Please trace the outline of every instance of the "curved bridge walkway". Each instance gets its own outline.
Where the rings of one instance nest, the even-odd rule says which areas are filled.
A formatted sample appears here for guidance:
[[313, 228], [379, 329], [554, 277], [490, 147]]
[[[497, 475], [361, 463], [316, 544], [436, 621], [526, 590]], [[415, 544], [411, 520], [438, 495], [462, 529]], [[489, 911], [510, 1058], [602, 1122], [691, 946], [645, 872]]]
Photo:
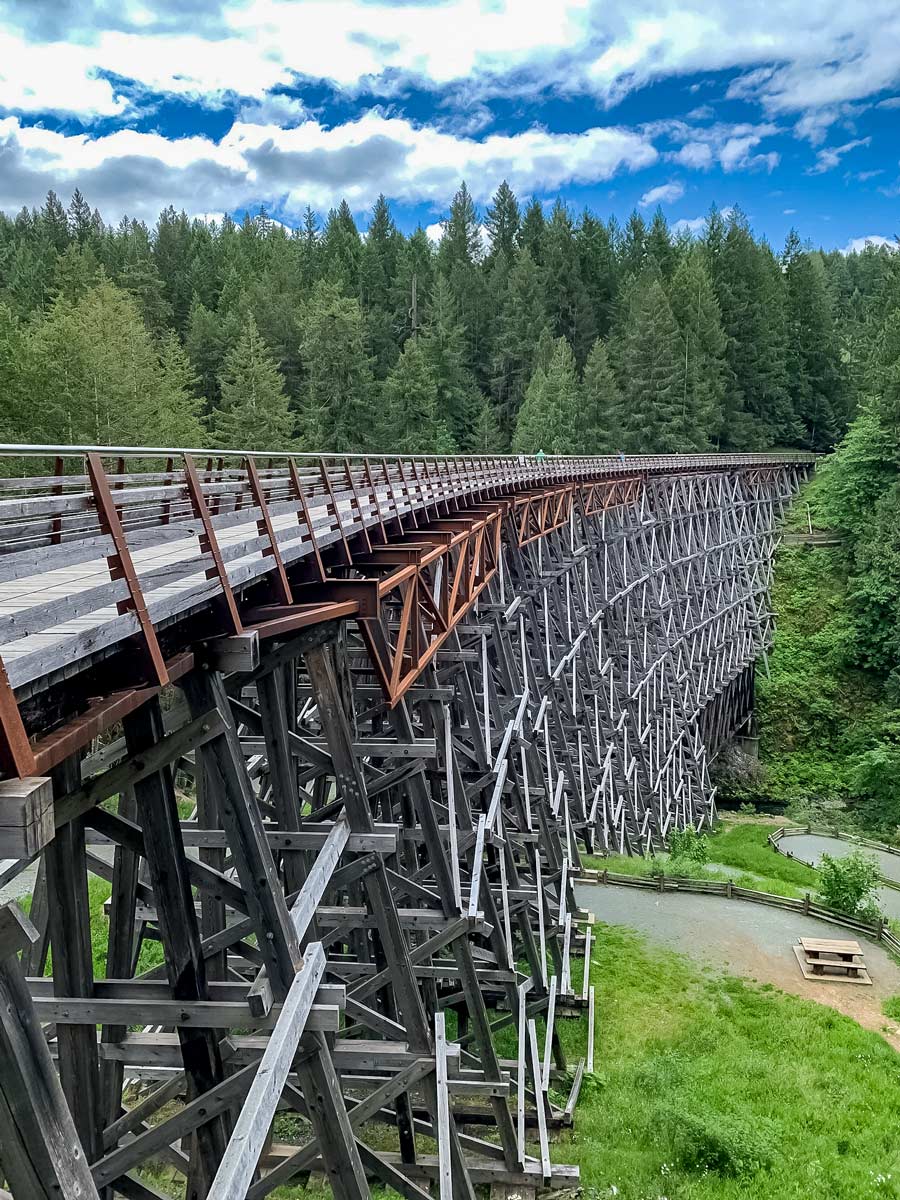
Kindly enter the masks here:
[[[361, 1200], [377, 1182], [412, 1200], [473, 1198], [476, 1184], [572, 1186], [578, 1171], [550, 1160], [550, 1133], [571, 1120], [586, 1061], [566, 1062], [555, 1020], [593, 1005], [579, 961], [591, 946], [571, 886], [582, 848], [642, 852], [688, 822], [699, 827], [715, 813], [706, 760], [751, 716], [754, 664], [772, 640], [768, 592], [780, 516], [811, 461], [800, 455], [573, 458], [345, 458], [148, 449], [7, 447], [0, 513], [0, 888], [36, 869], [30, 920], [12, 903], [0, 908], [0, 1136], [4, 1170], [17, 1197], [158, 1198], [142, 1168], [160, 1160], [180, 1174], [188, 1197], [256, 1200], [309, 1171], [324, 1171], [338, 1200]], [[94, 972], [88, 877], [109, 882], [105, 970]], [[295, 1115], [300, 1145], [272, 1140], [276, 1108]], [[510, 1058], [497, 1055], [494, 1030], [511, 1026]], [[144, 947], [161, 946], [163, 964], [147, 970]]]

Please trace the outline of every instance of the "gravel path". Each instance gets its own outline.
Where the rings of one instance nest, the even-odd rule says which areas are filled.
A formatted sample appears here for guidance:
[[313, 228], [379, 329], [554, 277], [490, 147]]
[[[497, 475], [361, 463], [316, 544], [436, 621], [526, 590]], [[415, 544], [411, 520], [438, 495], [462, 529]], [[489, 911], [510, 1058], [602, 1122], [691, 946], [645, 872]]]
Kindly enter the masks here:
[[900, 1051], [900, 1027], [882, 1014], [881, 1000], [900, 992], [900, 967], [877, 945], [862, 938], [861, 942], [873, 987], [804, 980], [792, 948], [800, 936], [835, 938], [854, 936], [839, 927], [796, 913], [737, 900], [683, 893], [658, 893], [631, 888], [577, 883], [575, 890], [577, 902], [605, 923], [629, 927], [704, 964], [775, 986], [782, 990], [832, 1007], [882, 1035]]
[[[814, 866], [818, 865], [823, 854], [827, 853], [833, 857], [842, 857], [856, 849], [875, 857], [885, 878], [900, 882], [900, 856], [866, 847], [859, 847], [840, 839], [818, 834], [799, 834], [786, 837], [780, 843], [782, 853]], [[886, 916], [900, 919], [900, 892], [887, 886], [877, 889], [879, 901]]]

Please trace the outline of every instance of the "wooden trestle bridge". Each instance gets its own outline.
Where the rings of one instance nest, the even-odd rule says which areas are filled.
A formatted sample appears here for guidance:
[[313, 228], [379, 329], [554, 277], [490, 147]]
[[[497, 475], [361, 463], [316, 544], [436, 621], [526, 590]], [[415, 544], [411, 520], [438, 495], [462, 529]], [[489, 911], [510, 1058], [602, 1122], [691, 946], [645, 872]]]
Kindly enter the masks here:
[[[0, 1170], [16, 1200], [163, 1197], [148, 1163], [172, 1169], [189, 1199], [259, 1200], [280, 1184], [324, 1172], [337, 1200], [359, 1200], [377, 1182], [412, 1200], [470, 1200], [477, 1185], [567, 1186], [578, 1170], [551, 1162], [549, 1136], [571, 1120], [586, 1061], [567, 1062], [556, 1026], [594, 997], [582, 965], [592, 933], [575, 908], [571, 880], [584, 850], [645, 852], [683, 824], [701, 825], [715, 816], [706, 760], [751, 714], [753, 665], [772, 637], [768, 595], [778, 519], [811, 460], [802, 454], [575, 458], [345, 458], [148, 449], [0, 447], [0, 885], [32, 873], [30, 920], [12, 903], [0, 909]], [[105, 972], [94, 973], [90, 908], [89, 877], [110, 883]]]

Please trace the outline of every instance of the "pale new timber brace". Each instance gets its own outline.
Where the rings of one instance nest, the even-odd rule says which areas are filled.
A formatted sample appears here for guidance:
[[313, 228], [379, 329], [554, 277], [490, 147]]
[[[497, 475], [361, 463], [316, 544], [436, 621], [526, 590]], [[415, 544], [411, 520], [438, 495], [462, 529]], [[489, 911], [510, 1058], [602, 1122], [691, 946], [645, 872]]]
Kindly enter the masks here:
[[[152, 1162], [173, 1169], [187, 1196], [258, 1200], [282, 1184], [324, 1171], [337, 1197], [364, 1198], [375, 1181], [416, 1200], [434, 1193], [471, 1200], [476, 1184], [572, 1186], [576, 1170], [550, 1161], [553, 1132], [571, 1123], [582, 1078], [602, 1049], [586, 1031], [584, 1060], [566, 1063], [558, 1023], [594, 1008], [582, 958], [590, 943], [571, 890], [582, 851], [658, 848], [673, 829], [715, 819], [707, 760], [752, 717], [752, 670], [772, 639], [768, 594], [778, 521], [807, 464], [762, 456], [611, 459], [333, 459], [178, 451], [92, 452], [91, 463], [60, 447], [33, 481], [9, 480], [1, 491], [0, 676], [0, 869], [4, 883], [39, 858], [31, 925], [0, 968], [0, 986], [19, 987], [19, 1029], [0, 1080], [3, 1168], [16, 1195], [159, 1196], [141, 1171]], [[91, 874], [111, 881], [106, 979], [93, 978], [86, 882]], [[275, 1109], [292, 1116], [298, 1145], [272, 1140]], [[492, 1034], [505, 1025], [515, 1032], [516, 1057], [499, 1058]], [[565, 1105], [553, 1100], [567, 1069], [574, 1080]], [[30, 1070], [43, 1091], [22, 1093], [16, 1081]], [[49, 942], [55, 975], [41, 977]]]

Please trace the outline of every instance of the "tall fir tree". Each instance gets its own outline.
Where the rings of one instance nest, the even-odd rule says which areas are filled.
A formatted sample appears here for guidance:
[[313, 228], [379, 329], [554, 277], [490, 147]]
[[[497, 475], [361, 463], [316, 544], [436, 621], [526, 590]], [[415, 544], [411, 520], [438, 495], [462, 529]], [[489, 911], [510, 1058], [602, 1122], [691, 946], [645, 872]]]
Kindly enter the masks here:
[[675, 453], [686, 449], [684, 433], [685, 426], [681, 360], [682, 347], [680, 333], [661, 282], [649, 272], [639, 281], [632, 299], [630, 321], [622, 336], [618, 352], [618, 370], [624, 414], [622, 450], [633, 453]]
[[329, 212], [321, 240], [321, 257], [324, 276], [347, 296], [357, 297], [359, 293], [359, 273], [362, 245], [357, 226], [347, 201], [343, 199], [337, 208]]
[[322, 279], [315, 287], [303, 317], [301, 355], [305, 377], [300, 426], [305, 444], [328, 453], [343, 454], [372, 450], [376, 442], [375, 385], [366, 344], [364, 321], [358, 302], [342, 294], [340, 285]]
[[577, 452], [587, 454], [603, 454], [616, 452], [622, 447], [624, 439], [624, 414], [620, 390], [610, 363], [605, 344], [598, 337], [588, 356], [583, 375], [581, 412], [577, 426], [580, 441]]
[[614, 241], [609, 227], [585, 209], [576, 231], [575, 238], [581, 276], [590, 299], [598, 336], [607, 337], [612, 326], [615, 300], [618, 288], [618, 270]]
[[488, 372], [490, 310], [484, 277], [479, 267], [483, 257], [481, 234], [476, 208], [464, 181], [452, 200], [437, 256], [438, 267], [447, 279], [455, 301], [457, 315], [465, 331], [467, 351], [467, 365], [479, 379], [486, 377]]
[[546, 223], [542, 203], [536, 198], [532, 198], [529, 202], [524, 211], [518, 237], [518, 243], [521, 249], [529, 252], [534, 262], [539, 266], [543, 264], [544, 258], [544, 243], [546, 231]]
[[196, 399], [184, 355], [168, 337], [162, 352], [146, 328], [133, 298], [107, 280], [102, 280], [75, 301], [59, 299], [43, 322], [33, 330], [28, 356], [27, 401], [42, 414], [48, 428], [56, 429], [56, 439], [77, 444], [128, 445], [156, 445], [163, 439], [171, 445], [197, 445], [202, 438]]
[[802, 249], [797, 232], [792, 230], [788, 237], [782, 259], [786, 291], [786, 304], [788, 328], [788, 370], [789, 388], [795, 399], [795, 410], [804, 427], [803, 441], [811, 450], [829, 449], [845, 426], [846, 415], [840, 359], [840, 348], [835, 332], [831, 302], [821, 256]]
[[398, 259], [402, 238], [397, 229], [384, 196], [380, 195], [375, 204], [361, 253], [359, 266], [360, 300], [365, 316], [376, 376], [383, 379], [398, 356], [391, 301], [397, 273]]
[[596, 325], [593, 306], [582, 276], [573, 225], [564, 204], [558, 200], [554, 207], [545, 235], [545, 289], [548, 321], [555, 336], [568, 338], [579, 367], [583, 364], [596, 337]]
[[722, 432], [726, 383], [726, 358], [727, 341], [722, 327], [719, 306], [699, 248], [692, 248], [683, 256], [676, 269], [669, 290], [670, 304], [681, 333], [683, 345], [682, 372], [682, 392], [685, 415], [685, 435], [692, 449], [704, 449], [719, 441]]
[[657, 207], [648, 230], [645, 243], [647, 256], [654, 262], [663, 280], [668, 281], [676, 269], [677, 261], [677, 255], [672, 239], [669, 227], [661, 208]]
[[225, 449], [272, 450], [289, 449], [292, 442], [293, 422], [282, 378], [272, 357], [260, 334], [253, 316], [248, 314], [239, 338], [226, 355], [220, 381], [220, 404], [210, 415], [209, 421], [215, 444]]
[[490, 246], [488, 258], [492, 262], [500, 253], [505, 254], [508, 264], [514, 260], [521, 223], [521, 216], [518, 201], [508, 182], [504, 180], [498, 188], [485, 212], [484, 226], [488, 236]]
[[474, 377], [467, 365], [467, 349], [464, 328], [458, 317], [457, 303], [449, 282], [440, 270], [436, 276], [421, 339], [421, 348], [430, 370], [436, 388], [438, 409], [450, 432], [456, 445], [465, 451], [471, 447], [475, 423], [480, 405], [480, 395]]
[[493, 354], [491, 389], [497, 408], [502, 436], [508, 444], [511, 439], [517, 416], [533, 371], [538, 340], [547, 320], [543, 271], [536, 265], [529, 250], [523, 248], [509, 273], [505, 297], [498, 298], [499, 312]]
[[437, 385], [421, 338], [412, 337], [407, 342], [398, 360], [383, 384], [385, 422], [382, 436], [384, 448], [392, 453], [408, 454], [431, 453], [450, 454], [455, 452], [456, 445], [440, 413]]
[[516, 453], [534, 454], [541, 450], [551, 454], [572, 454], [578, 452], [580, 439], [581, 398], [574, 356], [567, 339], [562, 337], [555, 340], [549, 363], [546, 368], [539, 366], [534, 373], [518, 416], [512, 447]]

